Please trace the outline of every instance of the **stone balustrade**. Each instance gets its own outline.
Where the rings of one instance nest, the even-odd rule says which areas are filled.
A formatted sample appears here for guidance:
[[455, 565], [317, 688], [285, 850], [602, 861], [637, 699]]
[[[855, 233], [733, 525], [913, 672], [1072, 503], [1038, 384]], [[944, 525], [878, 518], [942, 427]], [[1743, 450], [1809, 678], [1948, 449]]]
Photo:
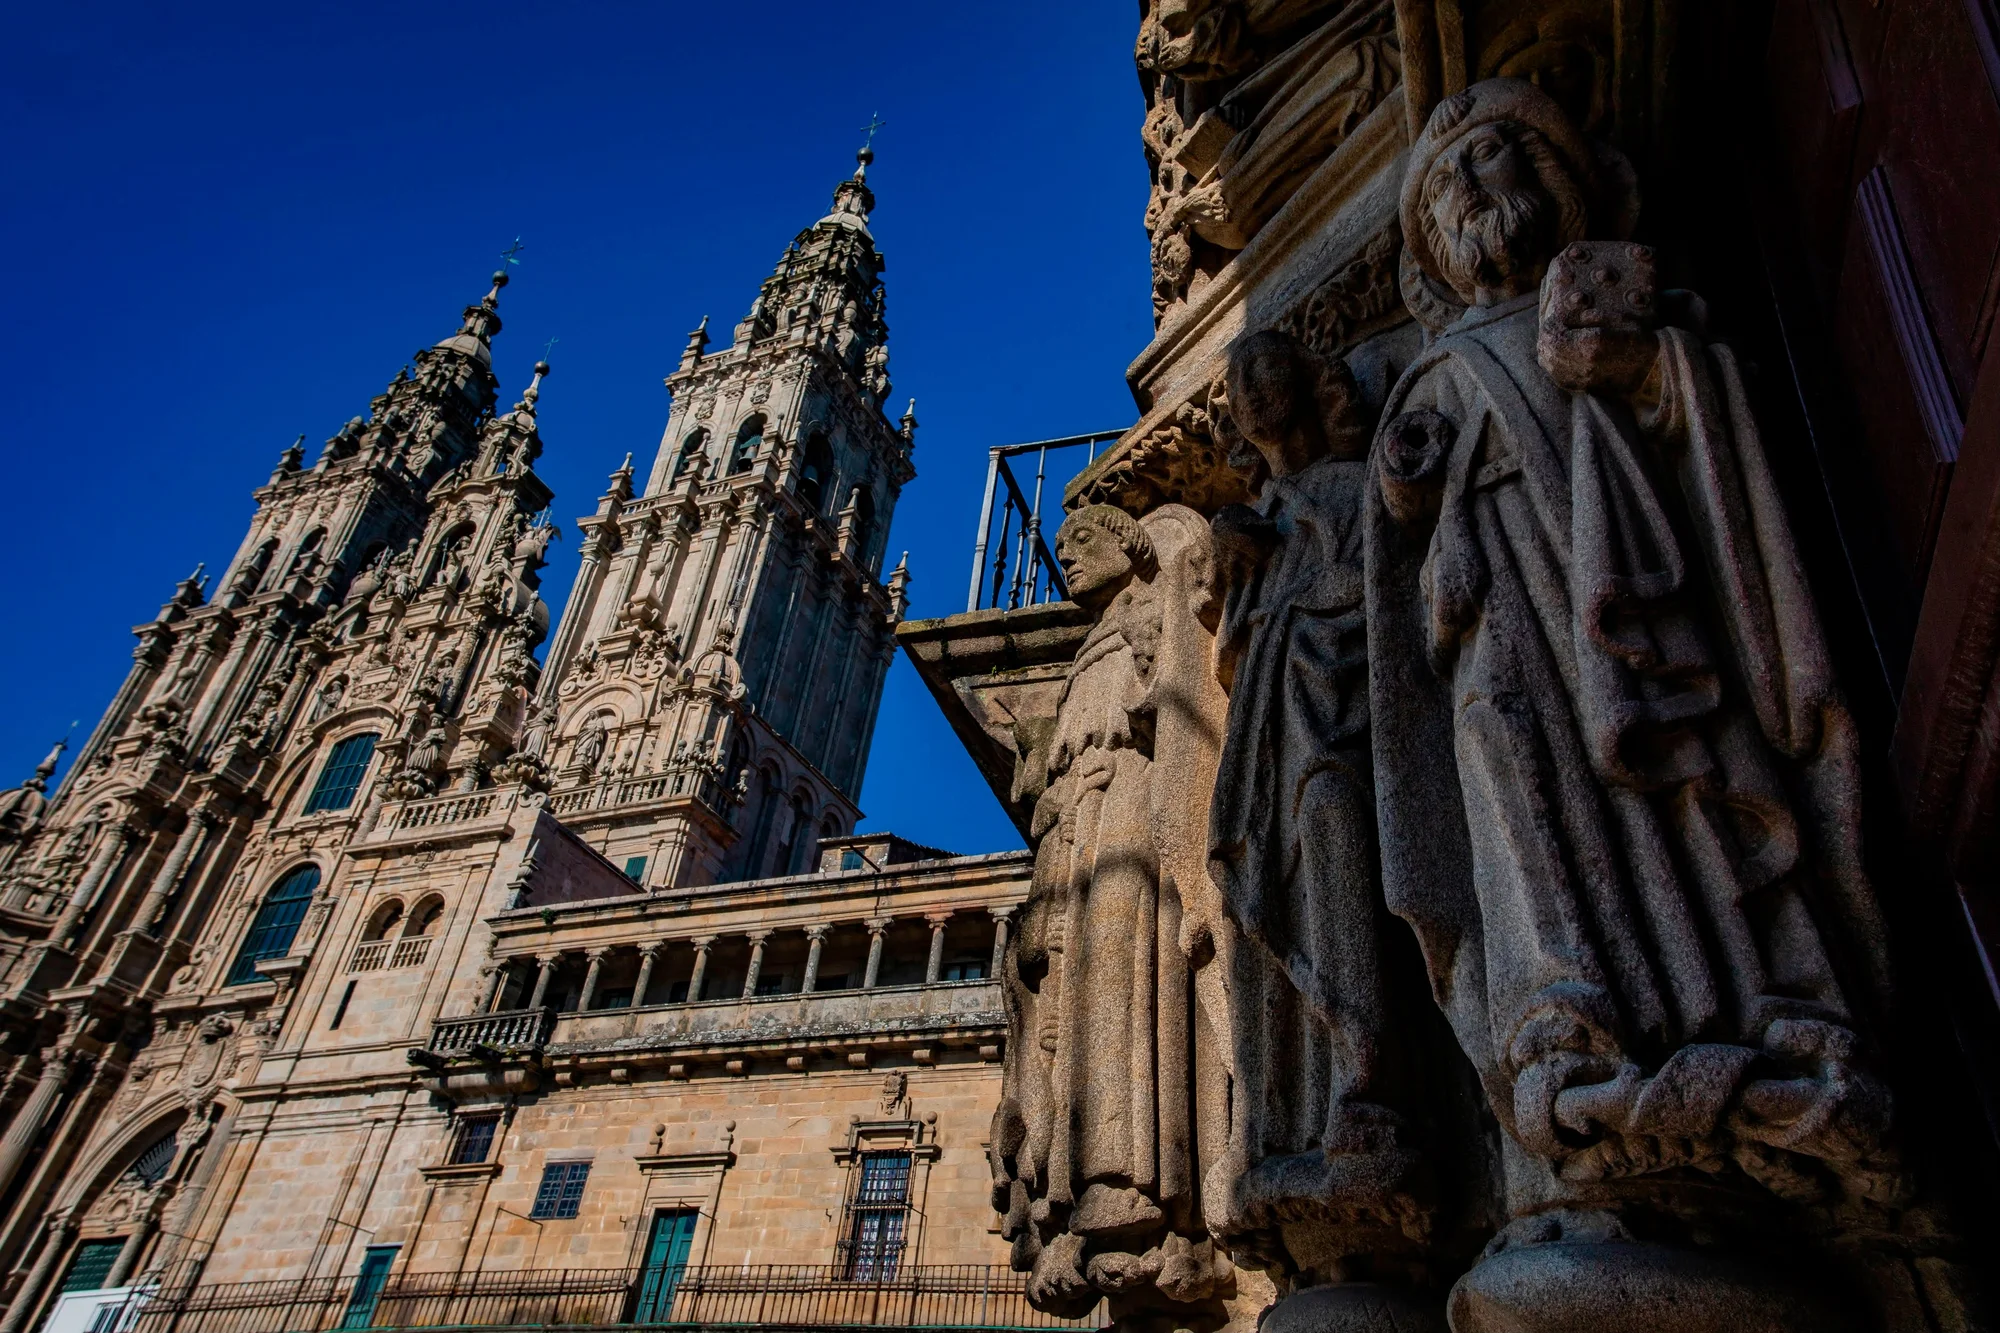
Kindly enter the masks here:
[[539, 1047], [544, 1043], [553, 1024], [554, 1014], [546, 1009], [525, 1009], [436, 1021], [433, 1026], [429, 1049], [438, 1054], [463, 1054], [480, 1045], [500, 1050]]

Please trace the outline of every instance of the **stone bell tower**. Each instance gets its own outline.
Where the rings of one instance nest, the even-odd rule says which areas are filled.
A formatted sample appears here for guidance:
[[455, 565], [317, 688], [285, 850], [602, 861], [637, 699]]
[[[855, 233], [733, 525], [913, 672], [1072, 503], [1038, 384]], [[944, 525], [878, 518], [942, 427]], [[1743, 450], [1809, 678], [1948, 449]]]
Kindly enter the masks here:
[[675, 398], [656, 457], [637, 491], [629, 455], [584, 527], [583, 564], [549, 654], [531, 744], [546, 755], [554, 812], [640, 882], [659, 889], [806, 871], [819, 838], [849, 834], [860, 813], [855, 802], [909, 577], [901, 564], [883, 581], [884, 542], [900, 489], [913, 477], [914, 405], [891, 423], [881, 256], [867, 226], [874, 199], [865, 179], [872, 152], [863, 148], [855, 175], [836, 186], [831, 209], [790, 244], [723, 351], [710, 352], [705, 318], [665, 382]]

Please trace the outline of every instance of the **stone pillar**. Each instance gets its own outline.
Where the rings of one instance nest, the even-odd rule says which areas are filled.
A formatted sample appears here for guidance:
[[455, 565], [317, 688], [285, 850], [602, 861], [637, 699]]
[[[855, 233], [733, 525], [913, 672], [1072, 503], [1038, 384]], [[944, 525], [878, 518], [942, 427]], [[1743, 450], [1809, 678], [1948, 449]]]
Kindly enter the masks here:
[[541, 1009], [546, 1002], [547, 990], [560, 957], [559, 953], [537, 955], [538, 974], [527, 1009]]
[[765, 948], [770, 932], [751, 932], [748, 937], [751, 942], [751, 952], [742, 994], [745, 999], [753, 998], [761, 969]]
[[809, 950], [803, 978], [802, 993], [810, 993], [815, 990], [824, 944], [829, 928], [823, 924], [806, 928], [809, 941]]
[[877, 986], [884, 949], [886, 932], [892, 921], [888, 918], [875, 918], [865, 922], [870, 934], [870, 945], [862, 985], [862, 989], [871, 989]]
[[652, 976], [658, 957], [665, 947], [665, 941], [660, 941], [641, 946], [639, 950], [641, 962], [634, 988], [632, 1007], [637, 1008], [645, 1004]]
[[122, 1287], [133, 1273], [142, 1254], [157, 1228], [164, 1199], [156, 1192], [133, 1215], [131, 1223], [132, 1229], [111, 1268], [107, 1271], [102, 1286], [107, 1289]]
[[64, 911], [51, 929], [48, 940], [58, 947], [67, 947], [71, 937], [78, 933], [84, 916], [90, 909], [131, 842], [139, 836], [139, 831], [128, 823], [114, 823], [106, 833], [98, 851]]
[[506, 987], [511, 970], [511, 963], [501, 960], [494, 965], [491, 972], [487, 991], [477, 1012], [488, 1013], [497, 1011]]
[[950, 916], [949, 912], [938, 914], [926, 914], [926, 920], [931, 928], [931, 938], [925, 978], [925, 985], [939, 982], [942, 969], [946, 925]]
[[991, 914], [995, 924], [991, 961], [988, 974], [989, 978], [998, 978], [1001, 974], [1006, 950], [1009, 940], [1009, 933], [1011, 918], [1014, 908], [1008, 907], [991, 909]]
[[192, 812], [150, 887], [135, 919], [135, 925], [152, 933], [165, 918], [187, 867], [216, 819], [215, 813], [205, 808], [198, 808]]
[[11, 1185], [60, 1096], [62, 1087], [71, 1072], [72, 1052], [56, 1051], [45, 1057], [40, 1077], [0, 1142], [0, 1193], [4, 1193]]
[[0, 1333], [20, 1333], [58, 1263], [67, 1251], [75, 1229], [66, 1211], [49, 1216], [47, 1221], [44, 1245], [34, 1264], [15, 1293], [12, 1302], [0, 1324]]
[[692, 1003], [701, 999], [703, 984], [710, 951], [715, 937], [701, 937], [693, 941], [696, 953], [689, 985], [688, 1002]]
[[586, 951], [587, 968], [578, 1003], [578, 1012], [588, 1011], [595, 996], [603, 960], [609, 952], [608, 948], [600, 947]]

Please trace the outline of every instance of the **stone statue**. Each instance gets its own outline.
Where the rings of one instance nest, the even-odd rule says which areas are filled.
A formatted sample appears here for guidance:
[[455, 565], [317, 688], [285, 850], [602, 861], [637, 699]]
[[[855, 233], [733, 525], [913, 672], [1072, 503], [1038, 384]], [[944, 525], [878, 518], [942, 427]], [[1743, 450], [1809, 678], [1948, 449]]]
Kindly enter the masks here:
[[1055, 541], [1072, 599], [1098, 616], [1067, 674], [1051, 737], [1035, 751], [1042, 769], [1031, 829], [1037, 844], [1033, 889], [1002, 971], [1011, 1029], [1025, 1035], [1008, 1046], [1003, 1092], [991, 1135], [996, 1201], [1016, 1269], [1030, 1272], [1029, 1297], [1042, 1309], [1079, 1315], [1108, 1293], [1116, 1311], [1208, 1302], [1220, 1297], [1230, 1268], [1217, 1258], [1200, 1219], [1190, 1044], [1190, 959], [1182, 946], [1181, 900], [1162, 854], [1163, 787], [1153, 761], [1156, 719], [1171, 676], [1201, 674], [1201, 655], [1184, 647], [1207, 639], [1195, 619], [1194, 576], [1206, 566], [1206, 527], [1191, 509], [1166, 505], [1140, 522], [1111, 506], [1089, 506], [1070, 515]]
[[[1761, 1217], [1774, 1206], [1894, 1204], [1904, 1188], [1889, 1142], [1890, 1099], [1871, 1069], [1865, 1034], [1886, 993], [1883, 927], [1860, 861], [1856, 742], [1733, 355], [1672, 314], [1695, 305], [1653, 287], [1650, 251], [1613, 239], [1637, 210], [1628, 175], [1534, 85], [1491, 79], [1442, 101], [1411, 151], [1400, 206], [1410, 259], [1467, 307], [1395, 384], [1374, 447], [1367, 558], [1370, 710], [1386, 900], [1418, 933], [1435, 991], [1506, 1135], [1504, 1182], [1514, 1218], [1452, 1295], [1455, 1331], [1576, 1327], [1655, 1328], [1644, 1308], [1679, 1303], [1676, 1328], [1819, 1328], [1809, 1306], [1667, 1242], [1755, 1246]], [[1605, 1282], [1649, 1297], [1609, 1301]]]
[[[1227, 729], [1210, 817], [1211, 875], [1243, 937], [1229, 970], [1235, 1050], [1229, 1151], [1206, 1192], [1209, 1222], [1240, 1264], [1253, 1257], [1294, 1276], [1296, 1286], [1341, 1282], [1361, 1265], [1372, 1279], [1424, 1286], [1432, 1215], [1430, 1169], [1411, 1110], [1422, 1103], [1413, 1066], [1427, 1034], [1422, 989], [1396, 1013], [1386, 937], [1407, 930], [1387, 914], [1376, 872], [1363, 550], [1369, 424], [1356, 383], [1344, 362], [1317, 357], [1285, 333], [1261, 332], [1238, 343], [1228, 364], [1227, 401], [1233, 424], [1261, 455], [1269, 475], [1255, 504], [1225, 506], [1212, 521], [1217, 581], [1224, 597], [1215, 664], [1228, 690]], [[1440, 1323], [1435, 1298], [1402, 1316], [1413, 1329]]]
[[587, 774], [595, 771], [604, 754], [607, 743], [607, 722], [604, 714], [598, 713], [587, 719], [580, 730], [572, 751], [573, 766]]

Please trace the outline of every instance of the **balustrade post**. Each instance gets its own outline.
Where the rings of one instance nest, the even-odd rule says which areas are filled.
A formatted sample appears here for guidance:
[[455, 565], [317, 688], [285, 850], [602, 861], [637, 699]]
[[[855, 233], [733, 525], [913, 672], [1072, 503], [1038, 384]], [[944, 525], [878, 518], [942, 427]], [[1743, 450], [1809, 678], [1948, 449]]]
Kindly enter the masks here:
[[588, 1010], [595, 995], [601, 971], [601, 964], [610, 950], [604, 947], [586, 950], [587, 968], [578, 1004], [578, 1013]]
[[886, 932], [892, 922], [890, 918], [874, 918], [865, 923], [870, 934], [870, 945], [862, 985], [862, 989], [873, 989], [878, 983], [879, 973], [884, 951]]
[[926, 914], [926, 920], [931, 928], [931, 939], [924, 984], [935, 984], [940, 980], [943, 962], [946, 925], [951, 914], [946, 912]]
[[558, 952], [536, 955], [538, 971], [531, 998], [527, 1007], [531, 1009], [541, 1009], [545, 1005], [549, 984], [561, 956]]
[[809, 949], [803, 977], [802, 993], [810, 993], [815, 990], [824, 944], [829, 928], [826, 924], [807, 927]]
[[997, 979], [1001, 974], [1009, 938], [1010, 922], [1014, 907], [990, 909], [994, 923], [994, 939], [988, 976]]
[[751, 942], [751, 951], [742, 994], [743, 998], [747, 999], [755, 997], [757, 983], [759, 979], [766, 944], [770, 935], [769, 931], [750, 932], [748, 937]]
[[657, 960], [665, 946], [665, 940], [640, 946], [640, 966], [635, 984], [632, 1002], [632, 1007], [637, 1008], [645, 1005], [652, 976]]
[[693, 942], [696, 951], [696, 955], [689, 985], [688, 999], [690, 1003], [698, 1001], [702, 998], [702, 990], [711, 947], [715, 936], [696, 938]]

